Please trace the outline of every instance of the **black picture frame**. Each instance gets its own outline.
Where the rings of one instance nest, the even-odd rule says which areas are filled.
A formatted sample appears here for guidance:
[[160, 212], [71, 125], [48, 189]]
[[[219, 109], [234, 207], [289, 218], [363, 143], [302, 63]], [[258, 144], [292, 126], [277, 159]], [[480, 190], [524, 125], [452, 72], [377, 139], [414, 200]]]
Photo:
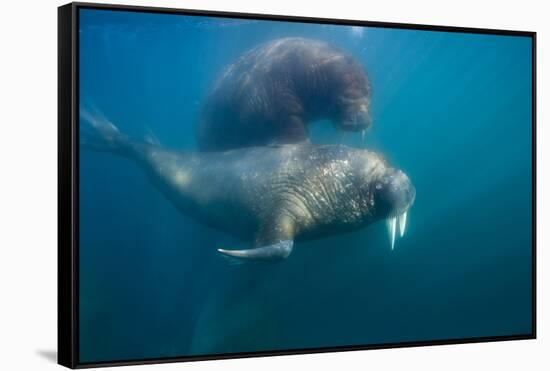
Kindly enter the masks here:
[[[536, 136], [536, 32], [396, 23], [290, 16], [181, 9], [87, 3], [71, 3], [58, 8], [58, 363], [69, 368], [80, 368], [206, 360], [330, 352], [452, 344], [473, 343], [515, 340], [536, 339]], [[79, 31], [79, 9], [102, 9], [106, 10], [204, 16], [324, 24], [330, 24], [467, 33], [522, 36], [531, 38], [532, 44], [532, 241], [532, 332], [513, 336], [500, 336], [478, 337], [429, 341], [416, 341], [358, 346], [346, 346], [268, 351], [177, 357], [83, 363], [79, 361], [78, 353], [79, 345], [79, 234], [79, 180], [78, 176], [79, 158]]]

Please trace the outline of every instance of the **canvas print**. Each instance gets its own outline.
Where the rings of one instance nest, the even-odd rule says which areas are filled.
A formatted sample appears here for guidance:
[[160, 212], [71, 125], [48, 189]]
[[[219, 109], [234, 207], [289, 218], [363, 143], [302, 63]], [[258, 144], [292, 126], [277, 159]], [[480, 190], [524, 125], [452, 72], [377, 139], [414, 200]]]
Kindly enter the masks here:
[[523, 335], [533, 333], [532, 283], [532, 38], [521, 36], [192, 15], [122, 10], [83, 8], [78, 10], [79, 206], [78, 356], [81, 364], [132, 360], [270, 352]]

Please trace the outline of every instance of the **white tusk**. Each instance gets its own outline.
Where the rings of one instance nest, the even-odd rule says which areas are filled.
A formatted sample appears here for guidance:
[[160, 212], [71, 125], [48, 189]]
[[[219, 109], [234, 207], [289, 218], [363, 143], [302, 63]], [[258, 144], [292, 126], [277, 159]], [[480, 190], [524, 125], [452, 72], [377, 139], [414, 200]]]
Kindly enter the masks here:
[[404, 237], [402, 236], [404, 235], [407, 221], [407, 211], [404, 212], [404, 213], [399, 216], [399, 225], [400, 237]]
[[365, 131], [367, 130], [363, 129], [361, 132], [361, 137], [363, 145], [364, 144], [365, 138]]
[[397, 218], [398, 217], [392, 217], [386, 221], [390, 239], [391, 244], [391, 248], [393, 251], [394, 247], [396, 234]]

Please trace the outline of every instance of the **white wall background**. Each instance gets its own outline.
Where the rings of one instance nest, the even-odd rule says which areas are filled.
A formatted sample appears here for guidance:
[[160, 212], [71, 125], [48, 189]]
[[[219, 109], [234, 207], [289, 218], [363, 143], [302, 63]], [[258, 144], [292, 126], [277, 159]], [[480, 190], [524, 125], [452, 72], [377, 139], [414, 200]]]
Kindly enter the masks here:
[[[58, 0], [3, 1], [0, 13], [0, 316], [0, 370], [46, 370], [60, 368], [55, 364], [56, 340], [56, 172], [57, 141], [56, 136], [57, 68], [56, 7], [64, 3]], [[550, 242], [549, 203], [550, 178], [547, 171], [550, 158], [550, 132], [546, 125], [549, 104], [550, 28], [544, 1], [418, 0], [388, 0], [366, 1], [349, 0], [319, 1], [276, 0], [266, 1], [238, 0], [166, 0], [156, 1], [137, 0], [118, 2], [126, 4], [293, 15], [444, 25], [527, 30], [538, 31], [538, 230], [538, 337], [535, 341], [523, 341], [336, 353], [143, 366], [159, 370], [248, 370], [315, 369], [378, 370], [389, 369], [428, 370], [499, 369], [504, 370], [541, 369], [550, 349], [548, 312], [549, 308], [548, 287], [549, 283], [547, 246]]]

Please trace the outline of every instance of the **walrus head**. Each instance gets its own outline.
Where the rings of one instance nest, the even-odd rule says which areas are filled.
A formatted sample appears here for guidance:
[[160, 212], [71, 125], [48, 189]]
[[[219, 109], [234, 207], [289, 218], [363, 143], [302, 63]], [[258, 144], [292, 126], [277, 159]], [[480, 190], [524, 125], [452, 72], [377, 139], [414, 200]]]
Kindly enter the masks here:
[[337, 90], [334, 115], [333, 118], [337, 127], [343, 130], [356, 132], [363, 131], [369, 128], [372, 122], [370, 108], [371, 87], [366, 74], [362, 66], [354, 59], [350, 56], [346, 56], [337, 68], [336, 83]]
[[395, 243], [397, 232], [402, 237], [405, 231], [407, 220], [408, 211], [414, 202], [416, 194], [416, 190], [408, 176], [401, 170], [392, 167], [380, 156], [369, 151], [364, 156], [368, 157], [362, 159], [363, 163], [362, 171], [358, 171], [362, 197], [366, 202], [368, 214], [372, 221], [379, 220], [385, 220], [388, 230], [392, 250]]
[[377, 215], [386, 218], [394, 218], [406, 213], [414, 201], [416, 193], [415, 189], [407, 175], [401, 170], [390, 167], [386, 169], [383, 175], [374, 182], [374, 201], [376, 205]]
[[[287, 148], [292, 153], [291, 158], [311, 158], [312, 160], [308, 165], [308, 170], [299, 191], [293, 190], [290, 195], [285, 195], [286, 201], [291, 200], [285, 212], [299, 220], [299, 230], [306, 235], [324, 235], [330, 231], [359, 229], [380, 221], [387, 223], [392, 250], [395, 244], [396, 237], [404, 235], [409, 211], [415, 200], [416, 190], [409, 177], [401, 170], [392, 166], [382, 155], [373, 151], [332, 145], [326, 146], [302, 145]], [[296, 153], [302, 152], [302, 156]]]
[[369, 128], [372, 124], [372, 120], [369, 111], [369, 107], [370, 103], [368, 98], [364, 96], [356, 98], [343, 96], [339, 98], [339, 117], [336, 122], [339, 128], [346, 131], [363, 131]]

